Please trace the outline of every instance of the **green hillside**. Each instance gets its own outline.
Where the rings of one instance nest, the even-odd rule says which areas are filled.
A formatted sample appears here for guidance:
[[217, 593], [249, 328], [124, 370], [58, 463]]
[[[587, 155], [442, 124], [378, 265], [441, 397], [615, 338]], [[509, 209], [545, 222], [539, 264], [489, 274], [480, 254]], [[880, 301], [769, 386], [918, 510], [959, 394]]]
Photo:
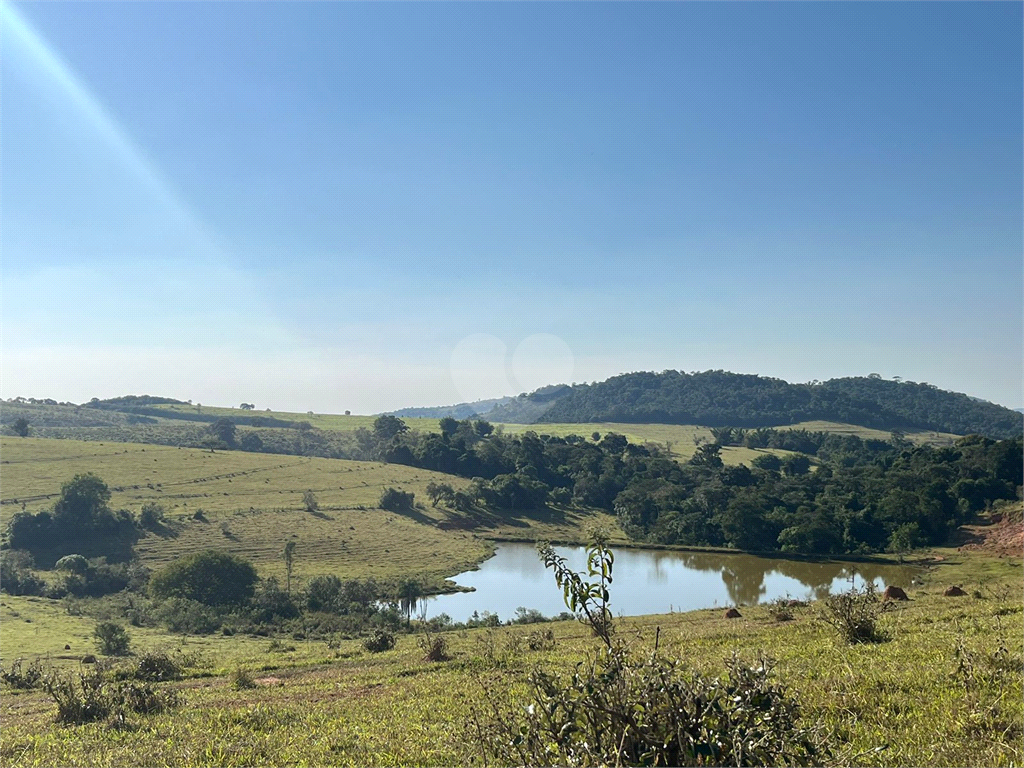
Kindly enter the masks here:
[[888, 381], [873, 377], [852, 377], [811, 384], [792, 384], [779, 379], [720, 371], [697, 373], [667, 371], [660, 373], [643, 372], [620, 375], [603, 382], [560, 388], [548, 388], [520, 397], [485, 414], [489, 420], [532, 423], [615, 422], [681, 424], [753, 428], [785, 425], [814, 420], [845, 423], [881, 430], [924, 430], [956, 434], [980, 433], [993, 438], [1007, 438], [1021, 434], [1024, 423], [1018, 412], [962, 394], [944, 391], [925, 383]]
[[[15, 511], [39, 512], [52, 506], [63, 484], [78, 474], [92, 472], [104, 480], [113, 492], [110, 506], [137, 514], [148, 501], [163, 505], [172, 524], [165, 536], [150, 532], [134, 547], [142, 564], [155, 568], [192, 552], [213, 547], [244, 556], [256, 564], [261, 576], [284, 576], [281, 554], [286, 541], [296, 541], [295, 575], [302, 578], [318, 574], [335, 574], [345, 578], [417, 576], [437, 587], [446, 578], [474, 566], [489, 555], [493, 547], [483, 536], [512, 536], [538, 539], [583, 540], [587, 526], [599, 523], [614, 528], [614, 517], [577, 510], [505, 516], [484, 521], [477, 534], [449, 526], [452, 512], [430, 506], [424, 488], [431, 482], [445, 482], [459, 489], [469, 484], [465, 479], [399, 465], [314, 458], [254, 454], [238, 451], [212, 451], [149, 445], [0, 437], [2, 488], [0, 492], [0, 524], [5, 528]], [[378, 507], [381, 492], [388, 486], [416, 493], [417, 508], [406, 512], [388, 512]], [[302, 495], [312, 489], [320, 505], [315, 513], [306, 512]], [[201, 509], [203, 520], [193, 519]]]

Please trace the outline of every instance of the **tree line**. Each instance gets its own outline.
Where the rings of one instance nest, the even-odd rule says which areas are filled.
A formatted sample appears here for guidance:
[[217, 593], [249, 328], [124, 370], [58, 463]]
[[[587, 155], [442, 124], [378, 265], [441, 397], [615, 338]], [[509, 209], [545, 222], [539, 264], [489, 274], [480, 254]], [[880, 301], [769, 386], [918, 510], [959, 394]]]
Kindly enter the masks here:
[[[878, 376], [840, 378], [820, 383], [791, 384], [781, 379], [719, 371], [685, 373], [676, 371], [629, 373], [602, 382], [561, 388], [554, 397], [546, 390], [522, 396], [486, 415], [493, 420], [521, 422], [520, 413], [535, 414], [526, 422], [549, 423], [576, 423], [599, 422], [688, 424], [755, 428], [791, 424], [812, 420], [836, 421], [885, 430], [929, 430], [959, 434], [982, 434], [994, 438], [1012, 438], [1024, 432], [1024, 422], [1020, 414], [1005, 407], [941, 389], [927, 383], [885, 380]], [[536, 400], [537, 411], [523, 406]]]

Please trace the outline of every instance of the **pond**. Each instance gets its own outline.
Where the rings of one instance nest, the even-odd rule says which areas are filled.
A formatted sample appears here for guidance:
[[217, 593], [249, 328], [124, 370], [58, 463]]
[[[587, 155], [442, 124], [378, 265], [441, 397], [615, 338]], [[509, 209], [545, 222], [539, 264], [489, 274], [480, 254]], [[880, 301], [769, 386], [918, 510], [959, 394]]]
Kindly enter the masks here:
[[[908, 587], [919, 571], [916, 567], [872, 563], [812, 562], [738, 554], [630, 549], [616, 549], [610, 607], [616, 616], [643, 615], [768, 602], [780, 597], [820, 599], [832, 591], [843, 591], [871, 580], [881, 589], [890, 584]], [[533, 544], [500, 544], [494, 556], [475, 569], [454, 576], [455, 583], [474, 590], [429, 598], [420, 608], [429, 618], [446, 612], [454, 621], [465, 621], [475, 612], [496, 612], [502, 621], [514, 618], [517, 608], [534, 609], [549, 617], [566, 610], [561, 590], [556, 587], [552, 571], [545, 569]], [[556, 547], [557, 551], [577, 573], [586, 570], [586, 553], [584, 547]]]

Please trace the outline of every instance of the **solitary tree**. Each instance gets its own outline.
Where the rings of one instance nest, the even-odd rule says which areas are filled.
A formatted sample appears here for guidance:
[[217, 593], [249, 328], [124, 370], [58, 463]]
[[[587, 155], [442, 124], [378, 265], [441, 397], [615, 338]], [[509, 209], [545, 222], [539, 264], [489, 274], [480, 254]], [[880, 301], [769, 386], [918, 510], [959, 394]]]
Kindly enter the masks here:
[[220, 418], [211, 424], [209, 428], [211, 433], [218, 439], [229, 447], [234, 447], [236, 438], [236, 427], [228, 418]]
[[283, 552], [283, 557], [285, 562], [286, 572], [286, 589], [289, 595], [294, 560], [294, 553], [296, 546], [296, 542], [292, 540], [286, 543]]
[[240, 404], [240, 409], [248, 411], [254, 410], [255, 407], [254, 404], [248, 403], [244, 403], [244, 402]]
[[318, 499], [312, 490], [310, 489], [303, 494], [303, 503], [307, 512], [312, 513], [310, 514], [317, 512], [319, 508], [319, 504]]
[[399, 585], [399, 594], [400, 608], [406, 617], [407, 625], [411, 622], [411, 616], [423, 594], [422, 588], [419, 582], [414, 579], [405, 579]]
[[19, 418], [12, 423], [11, 428], [14, 433], [15, 434], [21, 437], [27, 437], [29, 433], [29, 422], [24, 418]]

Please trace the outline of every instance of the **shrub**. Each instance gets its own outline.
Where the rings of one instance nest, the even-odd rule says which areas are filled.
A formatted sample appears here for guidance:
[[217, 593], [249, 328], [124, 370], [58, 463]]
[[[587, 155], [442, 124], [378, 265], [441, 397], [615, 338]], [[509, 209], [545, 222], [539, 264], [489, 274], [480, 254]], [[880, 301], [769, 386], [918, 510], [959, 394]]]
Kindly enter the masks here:
[[150, 592], [157, 599], [173, 597], [184, 598], [213, 606], [240, 605], [252, 597], [258, 578], [255, 568], [245, 559], [215, 550], [206, 550], [181, 559], [154, 573], [150, 580]]
[[213, 633], [220, 629], [222, 622], [221, 618], [214, 608], [195, 601], [179, 598], [171, 598], [161, 603], [154, 612], [158, 620], [164, 623], [171, 632], [203, 635]]
[[144, 654], [139, 658], [132, 674], [136, 679], [152, 682], [159, 682], [179, 679], [182, 675], [182, 665], [163, 651], [152, 651]]
[[0, 553], [0, 590], [12, 595], [42, 595], [47, 589], [47, 583], [35, 575], [32, 571], [33, 562], [31, 554], [22, 550], [7, 550]]
[[363, 647], [368, 651], [372, 653], [383, 652], [392, 649], [395, 645], [396, 640], [394, 634], [384, 629], [375, 629], [363, 642]]
[[244, 668], [239, 667], [232, 672], [229, 679], [230, 684], [233, 689], [238, 690], [251, 689], [256, 687], [256, 684], [250, 673]]
[[57, 706], [56, 722], [67, 724], [80, 724], [102, 719], [110, 713], [111, 703], [104, 687], [104, 680], [101, 669], [94, 669], [77, 674], [64, 675], [60, 673], [53, 673], [43, 680], [42, 687], [54, 700]]
[[94, 630], [94, 635], [97, 639], [100, 653], [109, 656], [124, 656], [130, 653], [130, 638], [126, 630], [117, 623], [108, 621], [99, 623]]
[[535, 670], [529, 677], [531, 705], [517, 712], [502, 709], [495, 703], [491, 719], [477, 723], [482, 751], [499, 764], [534, 765], [805, 765], [817, 763], [822, 756], [809, 731], [798, 726], [799, 709], [785, 689], [771, 680], [772, 664], [765, 658], [750, 666], [734, 658], [727, 661], [728, 675], [714, 679], [684, 671], [679, 661], [654, 654], [641, 658], [619, 645], [602, 650], [565, 677]]
[[778, 622], [784, 622], [791, 621], [795, 618], [789, 604], [791, 600], [781, 597], [773, 601], [769, 605], [769, 612], [773, 619]]
[[431, 633], [429, 630], [419, 639], [419, 646], [425, 652], [424, 660], [432, 662], [440, 662], [449, 660], [451, 657], [448, 651], [447, 641], [444, 635]]
[[413, 509], [414, 504], [415, 494], [412, 492], [406, 492], [387, 486], [381, 495], [379, 503], [380, 508], [391, 511], [400, 511]]
[[528, 648], [532, 651], [548, 650], [555, 647], [555, 637], [552, 629], [548, 628], [547, 629], [534, 631], [527, 635], [526, 642]]
[[160, 531], [165, 522], [165, 511], [162, 505], [154, 502], [147, 502], [142, 506], [139, 518], [139, 522], [142, 528], [152, 531]]
[[862, 589], [855, 589], [835, 595], [829, 595], [823, 602], [819, 618], [835, 629], [843, 640], [852, 644], [884, 641], [889, 637], [878, 629], [877, 622], [883, 613], [894, 608], [893, 604], [882, 601], [879, 597], [877, 590], [872, 582], [866, 582]]
[[12, 663], [10, 670], [5, 670], [0, 664], [0, 680], [6, 685], [15, 689], [32, 689], [39, 686], [43, 678], [43, 669], [38, 659], [31, 662], [27, 669], [23, 669], [23, 661], [20, 657]]
[[66, 724], [79, 724], [91, 722], [111, 716], [122, 724], [129, 712], [148, 714], [160, 712], [178, 705], [180, 700], [176, 692], [170, 691], [158, 691], [150, 683], [137, 681], [113, 681], [108, 679], [102, 669], [98, 667], [91, 670], [75, 674], [52, 673], [44, 678], [41, 686], [54, 700], [57, 706], [56, 722]]

